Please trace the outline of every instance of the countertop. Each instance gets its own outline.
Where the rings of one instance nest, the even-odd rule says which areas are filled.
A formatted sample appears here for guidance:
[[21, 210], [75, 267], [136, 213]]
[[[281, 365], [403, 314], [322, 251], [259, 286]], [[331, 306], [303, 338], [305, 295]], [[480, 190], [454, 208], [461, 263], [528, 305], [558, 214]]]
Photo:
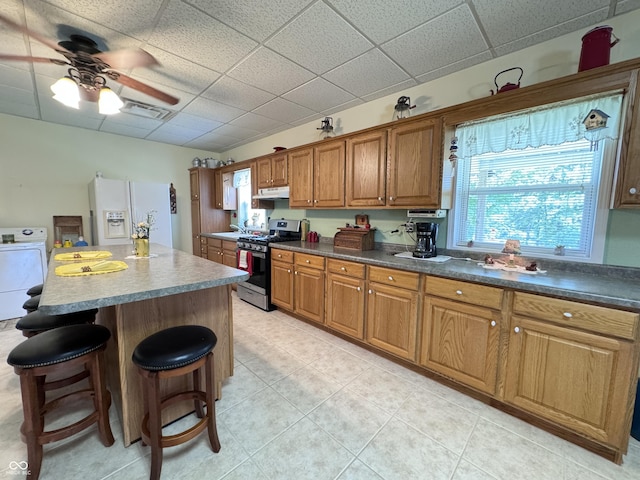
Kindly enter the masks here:
[[[247, 280], [249, 276], [246, 272], [226, 266], [174, 249], [152, 243], [150, 248], [151, 258], [125, 258], [132, 255], [132, 245], [122, 245], [96, 246], [55, 249], [52, 253], [47, 276], [38, 309], [47, 314], [59, 314], [114, 305], [220, 286]], [[127, 262], [128, 268], [119, 272], [73, 277], [60, 277], [55, 274], [55, 267], [71, 262], [56, 261], [53, 256], [57, 253], [65, 253], [84, 250], [88, 251], [105, 250], [113, 253], [111, 259]]]
[[201, 233], [200, 236], [208, 238], [214, 238], [222, 240], [227, 240], [234, 241], [241, 237], [251, 235], [247, 233], [233, 232], [217, 232], [215, 233]]
[[354, 261], [367, 264], [427, 274], [445, 278], [456, 279], [540, 294], [616, 307], [640, 312], [640, 269], [586, 265], [573, 270], [542, 266], [547, 273], [530, 274], [499, 270], [488, 270], [479, 265], [477, 260], [451, 259], [441, 263], [418, 259], [394, 257], [393, 252], [382, 250], [359, 251], [333, 247], [332, 243], [281, 242], [272, 247], [298, 252], [320, 255], [326, 257]]

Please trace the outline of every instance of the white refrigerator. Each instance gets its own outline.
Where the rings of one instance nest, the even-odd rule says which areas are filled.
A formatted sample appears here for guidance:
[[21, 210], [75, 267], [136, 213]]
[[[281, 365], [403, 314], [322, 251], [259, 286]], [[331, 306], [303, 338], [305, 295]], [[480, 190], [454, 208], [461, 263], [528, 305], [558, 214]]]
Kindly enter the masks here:
[[150, 231], [150, 242], [172, 247], [172, 240], [169, 184], [124, 181], [96, 177], [89, 184], [89, 197], [91, 220], [91, 241], [93, 245], [111, 245], [132, 243], [132, 224], [145, 221], [149, 212], [153, 212], [155, 222]]

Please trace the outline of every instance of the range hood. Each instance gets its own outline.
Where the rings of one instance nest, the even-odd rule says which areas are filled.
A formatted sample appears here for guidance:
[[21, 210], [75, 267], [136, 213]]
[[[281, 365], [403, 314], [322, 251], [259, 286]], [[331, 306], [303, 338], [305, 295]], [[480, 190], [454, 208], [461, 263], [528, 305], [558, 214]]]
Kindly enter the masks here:
[[251, 197], [254, 199], [289, 199], [289, 185], [284, 187], [278, 187], [258, 189], [258, 194]]

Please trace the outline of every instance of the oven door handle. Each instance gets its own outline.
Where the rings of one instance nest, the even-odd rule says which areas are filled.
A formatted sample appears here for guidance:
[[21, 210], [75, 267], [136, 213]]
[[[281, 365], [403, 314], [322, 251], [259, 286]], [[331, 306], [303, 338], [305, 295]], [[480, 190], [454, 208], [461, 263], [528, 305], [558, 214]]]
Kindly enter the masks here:
[[239, 250], [244, 250], [251, 253], [253, 257], [264, 259], [266, 259], [266, 254], [263, 252], [256, 252], [252, 250], [241, 249]]

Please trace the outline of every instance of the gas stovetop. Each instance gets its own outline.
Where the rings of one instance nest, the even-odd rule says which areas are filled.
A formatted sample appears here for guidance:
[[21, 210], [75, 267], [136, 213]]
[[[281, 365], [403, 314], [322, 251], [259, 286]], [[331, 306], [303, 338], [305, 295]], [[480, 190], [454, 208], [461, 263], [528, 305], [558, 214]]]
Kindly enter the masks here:
[[297, 241], [301, 239], [300, 224], [300, 220], [293, 220], [278, 219], [269, 221], [269, 235], [252, 235], [242, 236], [238, 238], [238, 246], [241, 248], [251, 248], [254, 246], [266, 246], [271, 243], [290, 241]]

